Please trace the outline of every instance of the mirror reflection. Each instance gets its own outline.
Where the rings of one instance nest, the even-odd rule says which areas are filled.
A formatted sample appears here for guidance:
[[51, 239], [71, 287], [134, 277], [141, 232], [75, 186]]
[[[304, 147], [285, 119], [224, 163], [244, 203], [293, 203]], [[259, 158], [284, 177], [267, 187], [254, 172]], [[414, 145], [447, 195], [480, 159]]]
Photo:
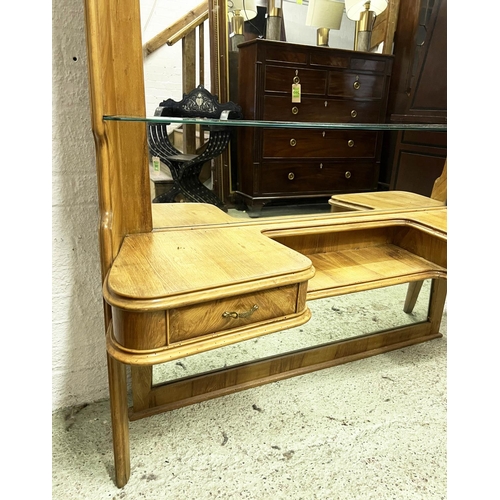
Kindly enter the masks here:
[[[148, 116], [152, 116], [159, 102], [167, 98], [181, 99], [183, 91], [183, 79], [188, 78], [183, 73], [183, 58], [188, 56], [195, 61], [196, 73], [195, 86], [201, 83], [211, 90], [210, 73], [210, 51], [208, 14], [204, 15], [208, 8], [209, 1], [189, 0], [182, 2], [159, 2], [155, 0], [140, 0], [145, 80], [146, 111]], [[317, 26], [306, 24], [309, 0], [304, 0], [300, 3], [294, 0], [271, 1], [273, 6], [282, 6], [278, 10], [282, 20], [282, 28], [280, 39], [288, 42], [309, 45], [317, 45]], [[266, 38], [269, 0], [247, 0], [252, 3], [248, 9], [257, 10], [257, 15], [241, 13], [244, 21], [242, 38], [235, 37], [240, 42], [258, 37]], [[340, 27], [329, 31], [329, 46], [344, 49], [354, 49], [355, 21], [349, 19], [343, 10]], [[189, 23], [195, 24], [201, 22], [195, 29], [195, 33], [202, 26], [201, 40], [196, 41], [197, 46], [192, 56], [187, 55], [186, 50], [191, 50], [180, 37]], [[221, 30], [225, 31], [230, 51], [235, 33], [233, 7], [236, 5], [233, 0], [227, 0], [228, 11], [227, 18], [227, 27], [221, 26]], [[244, 0], [238, 0], [243, 6]]]
[[[143, 43], [145, 82], [146, 114], [152, 116], [160, 102], [168, 98], [180, 100], [185, 93], [199, 85], [216, 92], [216, 82], [211, 82], [213, 60], [217, 57], [211, 50], [208, 13], [209, 3], [192, 0], [183, 3], [173, 2], [162, 3], [155, 0], [140, 0]], [[220, 29], [227, 42], [225, 49], [228, 62], [228, 99], [238, 102], [237, 90], [238, 60], [237, 43], [259, 37], [312, 46], [318, 43], [318, 18], [321, 0], [316, 0], [316, 17], [307, 15], [312, 11], [308, 0], [300, 4], [290, 0], [242, 0], [227, 0], [227, 16], [220, 16]], [[219, 192], [224, 203], [229, 197], [238, 205], [238, 197], [233, 194], [237, 187], [236, 176], [237, 155], [235, 146], [227, 150], [229, 167], [217, 165], [216, 160], [206, 164], [200, 174], [200, 180], [209, 189]], [[198, 154], [208, 139], [208, 134], [197, 127], [172, 125], [168, 129], [173, 144], [187, 154]], [[345, 15], [344, 3], [330, 2], [340, 6], [338, 24], [329, 29], [328, 46], [352, 50], [354, 42], [355, 23]], [[151, 189], [153, 199], [171, 186], [172, 177], [169, 166], [150, 157]], [[280, 23], [279, 34], [275, 30], [276, 18]], [[319, 211], [325, 211], [328, 207], [323, 203]], [[210, 0], [214, 6], [221, 5], [214, 0]], [[245, 208], [240, 202], [238, 208]], [[236, 142], [234, 136], [231, 145]]]
[[346, 295], [310, 301], [308, 305], [312, 313], [312, 318], [304, 325], [202, 353], [183, 358], [153, 367], [153, 384], [156, 385], [195, 374], [199, 374], [301, 349], [371, 334], [387, 329], [426, 321], [430, 296], [431, 280], [425, 280], [412, 312], [408, 314], [402, 311], [408, 286], [404, 284]]

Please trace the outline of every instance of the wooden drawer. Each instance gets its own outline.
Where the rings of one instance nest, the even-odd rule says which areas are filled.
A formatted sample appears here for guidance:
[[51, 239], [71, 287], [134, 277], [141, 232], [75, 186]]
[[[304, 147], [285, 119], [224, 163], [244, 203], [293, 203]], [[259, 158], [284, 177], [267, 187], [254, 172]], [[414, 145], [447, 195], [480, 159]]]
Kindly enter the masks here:
[[308, 69], [268, 65], [266, 66], [265, 81], [265, 91], [282, 92], [287, 93], [291, 95], [292, 83], [301, 83], [301, 94], [312, 94], [325, 95], [327, 86], [327, 70], [314, 70]]
[[402, 132], [401, 142], [405, 144], [411, 144], [417, 146], [425, 146], [438, 147], [447, 148], [447, 132], [439, 132], [417, 131], [411, 131], [407, 130]]
[[[352, 71], [311, 69], [301, 67], [297, 65], [292, 67], [268, 64], [265, 69], [264, 91], [286, 93], [291, 95], [291, 88], [293, 83], [300, 83], [302, 95], [325, 95], [344, 98], [363, 99], [383, 99], [385, 90], [385, 74], [366, 74]], [[384, 62], [371, 61], [386, 67]]]
[[298, 305], [302, 310], [305, 305], [305, 293], [300, 294], [302, 298], [298, 297], [302, 285], [294, 284], [273, 289], [239, 296], [234, 298], [222, 299], [216, 301], [173, 309], [169, 313], [169, 327], [168, 340], [170, 344], [215, 333], [223, 334], [228, 331], [275, 318], [280, 319], [288, 315], [296, 313]]
[[350, 56], [334, 51], [326, 50], [322, 50], [320, 51], [312, 51], [310, 54], [310, 66], [323, 66], [342, 69], [348, 69], [350, 66]]
[[305, 162], [262, 163], [259, 195], [271, 195], [279, 193], [292, 194], [324, 193], [328, 195], [335, 192], [348, 192], [372, 189], [376, 188], [376, 174], [372, 163], [351, 163], [345, 162], [337, 163], [325, 161], [309, 161]]
[[351, 59], [350, 68], [351, 70], [366, 71], [390, 75], [392, 63], [389, 59], [381, 60], [372, 59], [353, 56]]
[[[258, 57], [265, 62], [267, 61], [289, 63], [307, 66], [309, 59], [309, 51], [304, 47], [294, 46], [292, 47], [279, 42], [276, 44], [266, 44], [264, 48], [266, 49], [261, 53], [262, 57]], [[294, 49], [290, 50], [290, 48]]]
[[380, 100], [370, 101], [357, 101], [352, 99], [347, 100], [312, 98], [303, 97], [300, 103], [291, 103], [291, 90], [289, 96], [264, 96], [263, 120], [282, 121], [316, 122], [345, 123], [351, 122], [358, 123], [379, 123], [383, 118], [383, 108]]
[[313, 129], [263, 129], [263, 157], [268, 159], [277, 158], [319, 158], [323, 159], [330, 158], [375, 158], [378, 133], [371, 131], [349, 130], [328, 130], [324, 131]]
[[355, 73], [335, 71], [329, 71], [328, 94], [330, 96], [365, 99], [380, 99], [383, 97], [385, 88], [385, 77], [381, 75], [370, 75]]

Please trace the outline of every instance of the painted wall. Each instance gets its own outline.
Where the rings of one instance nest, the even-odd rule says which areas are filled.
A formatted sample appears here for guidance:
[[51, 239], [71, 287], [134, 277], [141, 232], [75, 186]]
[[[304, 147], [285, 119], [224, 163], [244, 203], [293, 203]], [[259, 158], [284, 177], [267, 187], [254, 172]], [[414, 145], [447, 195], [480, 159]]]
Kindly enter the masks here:
[[[52, 410], [106, 398], [108, 394], [98, 237], [98, 202], [94, 143], [91, 131], [83, 5], [83, 0], [53, 0], [53, 17], [52, 120], [52, 343]], [[167, 97], [181, 99], [181, 43], [171, 47], [164, 47], [145, 59], [146, 105], [148, 114], [152, 114], [159, 101]], [[173, 0], [141, 0], [141, 25], [143, 29], [143, 42], [147, 41], [198, 4], [200, 0], [187, 0], [180, 2]], [[297, 18], [305, 18], [304, 7], [285, 3], [284, 14], [292, 21], [286, 32], [290, 41], [300, 42]], [[342, 30], [331, 34], [331, 45], [351, 49], [349, 20], [344, 19]], [[306, 42], [315, 44], [315, 29], [301, 30], [313, 39]], [[209, 68], [205, 72], [209, 89]]]
[[[93, 401], [108, 397], [107, 372], [101, 285], [98, 233], [98, 200], [94, 143], [91, 131], [83, 0], [54, 0], [52, 5], [53, 21], [52, 54], [53, 58], [52, 81], [52, 272], [52, 410]], [[176, 46], [161, 48], [146, 60], [145, 68], [147, 83], [147, 111], [152, 114], [159, 101], [167, 97], [181, 98], [181, 43]], [[199, 0], [186, 0], [182, 3], [174, 0], [143, 0], [141, 7], [141, 24], [143, 28], [143, 40], [146, 41], [198, 4]]]
[[94, 143], [91, 129], [87, 73], [87, 65], [83, 8], [83, 0], [53, 0], [53, 30], [52, 51], [53, 55], [52, 104], [53, 108], [52, 125], [53, 136], [52, 165], [52, 388], [52, 405], [54, 410], [66, 406], [97, 400], [107, 396], [107, 374], [98, 243], [98, 203]]

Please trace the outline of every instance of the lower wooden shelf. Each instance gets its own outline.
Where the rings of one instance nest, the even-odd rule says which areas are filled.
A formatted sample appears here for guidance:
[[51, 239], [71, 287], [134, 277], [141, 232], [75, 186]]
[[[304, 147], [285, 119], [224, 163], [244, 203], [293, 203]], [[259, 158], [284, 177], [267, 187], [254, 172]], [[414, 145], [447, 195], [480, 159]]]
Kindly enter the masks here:
[[349, 250], [308, 255], [316, 270], [315, 276], [309, 281], [308, 294], [308, 299], [315, 299], [335, 295], [335, 289], [343, 294], [358, 291], [361, 286], [364, 291], [373, 288], [380, 288], [384, 283], [388, 286], [400, 283], [442, 276], [446, 275], [446, 269], [413, 254], [395, 245], [388, 244], [359, 250]]
[[272, 238], [306, 256], [311, 260], [315, 269], [315, 274], [308, 284], [307, 298], [310, 300], [431, 278], [446, 278], [446, 234], [428, 230], [425, 226], [416, 226], [397, 220], [380, 221], [376, 224], [344, 224], [339, 226], [323, 227], [300, 232], [295, 231], [283, 232]]

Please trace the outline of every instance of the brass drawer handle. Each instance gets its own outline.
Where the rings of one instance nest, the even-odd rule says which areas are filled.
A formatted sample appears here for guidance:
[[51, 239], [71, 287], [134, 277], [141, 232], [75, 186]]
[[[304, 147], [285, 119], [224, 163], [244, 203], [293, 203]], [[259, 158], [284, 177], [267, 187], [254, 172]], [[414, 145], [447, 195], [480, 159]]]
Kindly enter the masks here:
[[354, 142], [351, 138], [351, 140], [348, 140], [348, 147], [352, 148], [354, 146]]
[[251, 309], [245, 312], [239, 313], [235, 311], [227, 311], [222, 314], [222, 317], [225, 318], [229, 317], [237, 319], [240, 318], [247, 318], [251, 316], [255, 311], [259, 309], [258, 305], [254, 305]]
[[297, 76], [296, 75], [293, 79], [293, 83], [296, 84], [300, 83], [300, 78]]
[[295, 175], [293, 174], [295, 173], [290, 172], [288, 175], [288, 179], [290, 180], [294, 180]]
[[353, 84], [354, 89], [358, 90], [359, 89], [361, 84], [360, 83], [359, 81], [355, 81]]
[[346, 171], [345, 173], [345, 177], [346, 179], [350, 179], [352, 174], [351, 173], [350, 171]]
[[293, 147], [296, 146], [297, 142], [293, 137], [290, 141], [290, 145]]
[[358, 117], [357, 116], [357, 112], [356, 110], [352, 110], [351, 113], [350, 112], [352, 118]]
[[296, 115], [299, 112], [298, 107], [294, 106], [293, 108], [292, 106], [292, 114]]

